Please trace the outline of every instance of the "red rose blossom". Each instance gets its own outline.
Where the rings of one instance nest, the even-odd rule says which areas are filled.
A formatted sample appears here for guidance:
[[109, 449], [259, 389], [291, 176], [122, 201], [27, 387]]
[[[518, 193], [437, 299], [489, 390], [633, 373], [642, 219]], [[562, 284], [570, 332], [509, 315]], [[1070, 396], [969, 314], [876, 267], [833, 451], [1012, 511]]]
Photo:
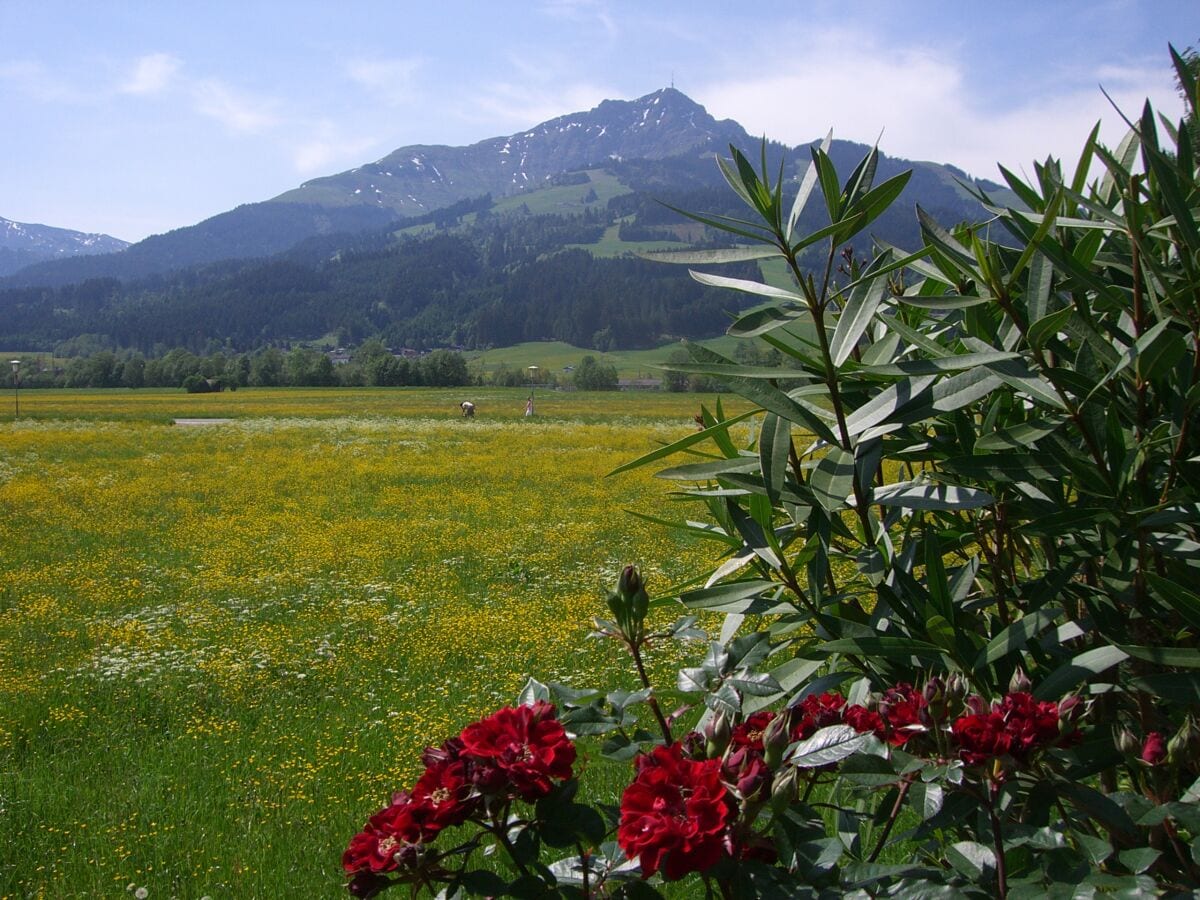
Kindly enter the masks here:
[[969, 765], [982, 765], [990, 759], [1008, 753], [1013, 738], [1005, 729], [1004, 717], [997, 712], [993, 711], [965, 716], [958, 719], [951, 726], [952, 734], [958, 744], [960, 758]]
[[734, 727], [731, 737], [731, 743], [738, 747], [748, 747], [761, 752], [764, 748], [763, 736], [766, 728], [775, 717], [774, 712], [764, 710], [752, 714], [745, 721]]
[[666, 880], [676, 880], [691, 872], [704, 872], [719, 861], [725, 853], [726, 833], [732, 810], [720, 774], [720, 759], [697, 761], [684, 758], [679, 743], [668, 746], [656, 746], [650, 754], [638, 757], [636, 777], [622, 795], [618, 842], [628, 857], [639, 859], [644, 879], [661, 870]]
[[532, 802], [548, 795], [553, 787], [552, 779], [565, 780], [571, 778], [576, 749], [557, 720], [554, 706], [542, 700], [531, 705], [504, 708], [464, 729], [460, 736], [463, 756], [482, 763], [482, 770], [495, 769], [485, 780], [473, 776], [471, 780], [482, 790], [499, 791], [506, 781], [523, 801]]
[[846, 700], [837, 692], [827, 692], [819, 695], [809, 695], [793, 708], [798, 710], [799, 719], [793, 727], [790, 737], [794, 741], [805, 740], [821, 728], [840, 723]]
[[381, 810], [371, 817], [362, 831], [353, 837], [343, 855], [342, 862], [344, 870], [349, 873], [366, 872], [376, 873], [394, 871], [411, 855], [414, 847], [421, 839], [421, 827], [413, 816], [412, 805], [407, 794], [397, 794], [397, 802]]
[[1153, 766], [1161, 764], [1167, 758], [1167, 744], [1161, 732], [1149, 732], [1146, 737], [1140, 756], [1141, 760], [1149, 765]]

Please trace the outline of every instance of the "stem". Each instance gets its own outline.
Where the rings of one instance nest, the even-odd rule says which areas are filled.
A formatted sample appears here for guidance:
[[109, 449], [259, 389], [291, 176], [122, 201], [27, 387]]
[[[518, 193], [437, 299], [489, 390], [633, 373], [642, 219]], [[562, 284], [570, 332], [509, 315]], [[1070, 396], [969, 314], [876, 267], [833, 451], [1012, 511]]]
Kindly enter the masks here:
[[[652, 694], [647, 701], [657, 721], [665, 740], [668, 745], [674, 743], [668, 723], [660, 708], [656, 697]], [[640, 650], [640, 643], [629, 642], [628, 646], [640, 679], [644, 687], [652, 690], [652, 686], [645, 669]]]
[[913, 774], [904, 778], [900, 784], [898, 795], [883, 830], [875, 847], [868, 858], [868, 862], [875, 862], [882, 850], [899, 815], [904, 800], [913, 782]]
[[992, 784], [989, 788], [989, 795], [986, 807], [992, 830], [994, 850], [996, 856], [997, 874], [997, 896], [1002, 900], [1007, 897], [1007, 879], [1002, 830], [1001, 825], [995, 811], [995, 801], [996, 789]]
[[580, 842], [576, 842], [576, 847], [579, 852], [582, 865], [582, 893], [584, 898], [590, 897], [589, 890], [589, 855]]

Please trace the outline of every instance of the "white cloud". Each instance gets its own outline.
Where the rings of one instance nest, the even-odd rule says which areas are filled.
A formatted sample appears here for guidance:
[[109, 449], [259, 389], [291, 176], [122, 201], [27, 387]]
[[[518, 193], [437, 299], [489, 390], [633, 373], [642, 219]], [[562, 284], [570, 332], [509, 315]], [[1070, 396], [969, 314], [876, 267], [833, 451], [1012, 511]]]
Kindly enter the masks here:
[[591, 109], [607, 98], [621, 95], [612, 89], [589, 83], [538, 84], [523, 80], [512, 82], [493, 82], [481, 87], [473, 96], [474, 107], [465, 114], [478, 121], [485, 122], [503, 132], [514, 132], [566, 114]]
[[178, 59], [169, 54], [160, 52], [143, 56], [137, 60], [131, 75], [120, 87], [121, 92], [138, 95], [160, 94], [169, 87], [182, 64]]
[[609, 38], [617, 37], [619, 29], [605, 2], [601, 0], [545, 0], [541, 7], [542, 12], [554, 19], [576, 21], [588, 24], [597, 23]]
[[388, 59], [356, 59], [345, 63], [345, 72], [351, 80], [365, 88], [380, 99], [392, 105], [397, 105], [411, 99], [415, 92], [414, 88], [415, 76], [423, 63], [419, 58], [392, 58]]
[[192, 92], [197, 111], [220, 122], [232, 131], [244, 133], [258, 133], [276, 125], [279, 120], [273, 109], [274, 105], [272, 101], [256, 98], [240, 93], [218, 79], [205, 79], [193, 83]]
[[333, 123], [325, 121], [318, 124], [309, 138], [296, 145], [292, 150], [293, 167], [300, 176], [328, 173], [339, 166], [357, 165], [367, 153], [380, 142], [370, 137], [349, 137], [340, 133]]
[[15, 60], [0, 64], [0, 82], [11, 83], [17, 92], [40, 102], [54, 102], [73, 103], [86, 102], [88, 98], [85, 93], [79, 90], [52, 72], [40, 62], [27, 60]]
[[734, 118], [753, 135], [762, 135], [794, 145], [818, 139], [832, 126], [835, 138], [874, 143], [890, 156], [952, 163], [974, 176], [997, 179], [997, 160], [1011, 169], [1027, 168], [1030, 162], [1054, 154], [1070, 168], [1096, 120], [1105, 120], [1100, 139], [1112, 144], [1120, 140], [1126, 128], [1099, 89], [1102, 82], [1127, 115], [1137, 116], [1147, 95], [1170, 116], [1179, 114], [1169, 75], [1159, 70], [1112, 66], [1087, 73], [1060, 73], [1037, 84], [1037, 90], [1003, 97], [1003, 110], [978, 89], [979, 74], [941, 47], [888, 47], [866, 35], [843, 30], [807, 33], [802, 52], [786, 57], [763, 54], [752, 66], [747, 59], [724, 61], [731, 76], [697, 87], [694, 96], [717, 118]]

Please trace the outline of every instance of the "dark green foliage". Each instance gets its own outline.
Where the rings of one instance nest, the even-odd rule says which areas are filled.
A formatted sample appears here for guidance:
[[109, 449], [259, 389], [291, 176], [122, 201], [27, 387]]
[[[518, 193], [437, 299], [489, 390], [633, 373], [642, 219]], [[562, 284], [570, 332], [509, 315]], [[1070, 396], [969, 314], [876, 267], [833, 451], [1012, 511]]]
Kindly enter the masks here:
[[599, 361], [592, 355], [585, 355], [575, 369], [573, 375], [573, 383], [579, 390], [616, 390], [618, 385], [617, 369], [612, 364]]

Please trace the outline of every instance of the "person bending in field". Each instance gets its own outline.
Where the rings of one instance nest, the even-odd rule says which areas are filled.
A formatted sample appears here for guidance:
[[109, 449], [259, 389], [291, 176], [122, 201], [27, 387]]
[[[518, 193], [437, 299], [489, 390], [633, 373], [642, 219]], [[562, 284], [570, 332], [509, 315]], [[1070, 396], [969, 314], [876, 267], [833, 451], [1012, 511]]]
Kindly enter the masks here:
[[475, 411], [475, 405], [469, 401], [463, 401], [461, 404], [462, 413], [464, 417], [469, 418], [474, 417]]

